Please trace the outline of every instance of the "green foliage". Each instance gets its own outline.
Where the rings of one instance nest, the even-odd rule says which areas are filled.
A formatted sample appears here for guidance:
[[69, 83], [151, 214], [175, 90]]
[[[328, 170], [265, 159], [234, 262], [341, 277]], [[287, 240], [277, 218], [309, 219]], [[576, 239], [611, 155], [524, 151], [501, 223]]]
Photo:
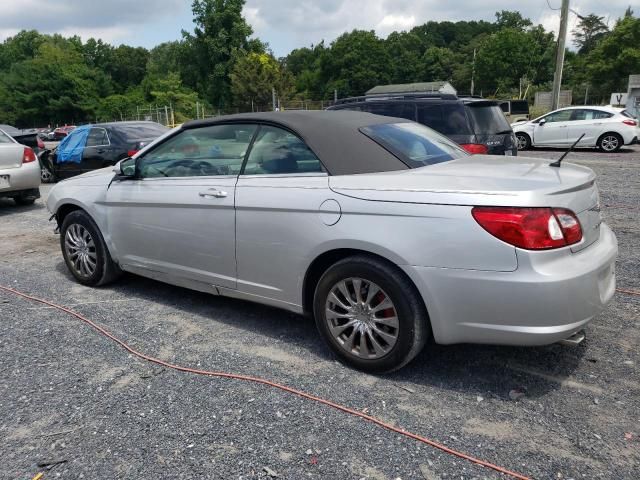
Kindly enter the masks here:
[[272, 55], [265, 53], [249, 53], [237, 59], [231, 75], [232, 92], [238, 107], [243, 107], [248, 110], [268, 107], [272, 102], [272, 88], [275, 88], [278, 97], [283, 100], [288, 99], [294, 91], [292, 74], [284, 68]]
[[[246, 0], [193, 0], [194, 31], [184, 33], [181, 40], [163, 43], [150, 50], [123, 45], [116, 47], [93, 37], [84, 42], [77, 36], [45, 35], [34, 30], [22, 31], [0, 43], [0, 122], [13, 123], [21, 127], [135, 118], [138, 107], [173, 105], [177, 122], [195, 116], [196, 104], [204, 105], [208, 112], [250, 110], [252, 105], [264, 108], [271, 104], [271, 89], [275, 88], [280, 99], [331, 99], [335, 88], [341, 97], [360, 95], [377, 84], [448, 80], [462, 93], [469, 92], [476, 51], [475, 74], [476, 93], [501, 96], [518, 95], [520, 81], [529, 86], [527, 96], [531, 99], [536, 90], [549, 90], [553, 78], [556, 47], [554, 35], [515, 11], [497, 11], [495, 22], [478, 21], [440, 22], [430, 21], [407, 32], [393, 32], [384, 40], [371, 31], [356, 30], [343, 34], [328, 46], [324, 42], [294, 50], [284, 58], [276, 60], [262, 41], [252, 37], [252, 30], [241, 14]], [[589, 99], [606, 99], [612, 91], [625, 91], [628, 75], [640, 72], [640, 21], [629, 7], [610, 32], [600, 16], [593, 14], [582, 16], [574, 33], [578, 50], [566, 52], [563, 87], [573, 89], [576, 101], [589, 89]]]
[[597, 91], [602, 95], [613, 92], [626, 90], [628, 75], [640, 73], [640, 19], [632, 16], [626, 16], [617, 22], [612, 31], [598, 43], [588, 55], [586, 61], [586, 69], [591, 80]]
[[579, 49], [579, 53], [589, 53], [597, 44], [609, 31], [608, 26], [603, 22], [604, 17], [593, 14], [581, 17], [577, 27], [573, 30], [574, 38], [574, 43]]
[[183, 36], [187, 49], [187, 65], [183, 64], [184, 80], [189, 86], [206, 94], [211, 103], [218, 107], [226, 105], [231, 101], [230, 75], [236, 59], [247, 52], [264, 50], [264, 46], [259, 42], [251, 42], [252, 29], [241, 15], [245, 0], [194, 0], [192, 5], [195, 27], [193, 34], [183, 31]]
[[346, 33], [337, 38], [330, 46], [330, 55], [323, 55], [320, 59], [320, 77], [325, 86], [325, 97], [331, 97], [333, 90], [337, 89], [341, 96], [348, 96], [359, 95], [376, 85], [387, 83], [391, 80], [390, 56], [385, 47], [385, 42], [377, 37], [374, 31], [355, 30], [350, 33]]

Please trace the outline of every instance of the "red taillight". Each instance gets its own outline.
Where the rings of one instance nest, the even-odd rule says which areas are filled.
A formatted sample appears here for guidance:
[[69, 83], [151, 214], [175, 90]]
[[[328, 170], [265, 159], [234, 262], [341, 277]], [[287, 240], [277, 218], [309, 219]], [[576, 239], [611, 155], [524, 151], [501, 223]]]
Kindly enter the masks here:
[[637, 122], [634, 120], [626, 119], [628, 120], [623, 120], [622, 123], [631, 126], [637, 126]]
[[460, 146], [469, 153], [474, 154], [487, 154], [488, 152], [488, 148], [486, 145], [482, 144], [461, 144]]
[[471, 212], [475, 220], [489, 233], [501, 240], [517, 247], [530, 250], [538, 250], [558, 248], [577, 243], [582, 239], [582, 231], [579, 221], [573, 212], [564, 208], [510, 207], [474, 207]]
[[128, 150], [127, 153], [128, 156], [131, 157], [136, 154], [139, 150]]
[[43, 141], [39, 138], [37, 138], [37, 144], [38, 148], [43, 149], [45, 148], [45, 145]]
[[27, 147], [24, 148], [22, 163], [28, 163], [33, 162], [37, 160], [37, 158], [34, 152], [31, 148]]

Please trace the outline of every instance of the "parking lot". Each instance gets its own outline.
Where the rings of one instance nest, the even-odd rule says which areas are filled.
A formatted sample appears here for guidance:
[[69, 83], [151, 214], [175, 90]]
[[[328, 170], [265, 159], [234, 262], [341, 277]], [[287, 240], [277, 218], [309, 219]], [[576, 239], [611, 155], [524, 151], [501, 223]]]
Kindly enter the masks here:
[[[0, 284], [73, 308], [141, 351], [184, 366], [262, 377], [358, 410], [461, 451], [533, 478], [640, 479], [640, 358], [640, 297], [619, 292], [608, 309], [587, 327], [587, 340], [577, 347], [559, 346], [520, 348], [469, 345], [429, 346], [411, 365], [391, 375], [373, 377], [338, 364], [318, 335], [312, 320], [267, 307], [178, 288], [131, 275], [108, 287], [93, 290], [76, 283], [66, 269], [43, 201], [51, 186], [41, 187], [43, 198], [30, 207], [16, 207], [11, 200], [0, 199]], [[0, 386], [0, 479], [31, 479], [42, 471], [45, 478], [88, 479], [194, 478], [379, 479], [506, 478], [497, 473], [320, 404], [265, 386], [232, 379], [205, 377], [174, 371], [139, 360], [73, 317], [43, 305], [0, 291], [0, 358], [3, 362]], [[617, 268], [618, 288], [640, 291], [640, 146], [609, 155], [590, 150], [571, 153], [567, 160], [593, 168], [598, 175], [604, 219], [616, 232], [620, 250]], [[556, 159], [563, 153], [559, 150], [535, 150], [527, 156]]]

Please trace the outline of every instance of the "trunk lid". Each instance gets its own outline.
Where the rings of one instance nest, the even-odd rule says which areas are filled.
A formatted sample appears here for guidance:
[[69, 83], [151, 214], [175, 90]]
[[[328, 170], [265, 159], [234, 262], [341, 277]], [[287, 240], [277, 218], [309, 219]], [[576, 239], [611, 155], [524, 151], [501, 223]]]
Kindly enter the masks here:
[[22, 161], [24, 154], [24, 146], [16, 143], [11, 143], [9, 144], [0, 144], [0, 169], [18, 168], [22, 165]]
[[577, 251], [593, 243], [599, 236], [600, 217], [598, 192], [593, 171], [589, 168], [564, 162], [560, 168], [550, 167], [551, 161], [522, 157], [510, 157], [482, 155], [476, 155], [416, 169], [379, 173], [330, 177], [330, 187], [335, 193], [365, 200], [392, 202], [478, 206], [549, 207], [561, 207], [570, 209], [577, 214], [582, 226], [584, 240], [572, 249]]

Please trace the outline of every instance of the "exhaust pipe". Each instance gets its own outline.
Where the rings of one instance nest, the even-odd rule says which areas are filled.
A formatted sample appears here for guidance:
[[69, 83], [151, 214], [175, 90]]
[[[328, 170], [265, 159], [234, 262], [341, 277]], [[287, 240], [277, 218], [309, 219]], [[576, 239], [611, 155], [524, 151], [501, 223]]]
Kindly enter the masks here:
[[584, 330], [580, 330], [569, 337], [565, 339], [558, 342], [559, 344], [569, 346], [576, 346], [580, 344], [585, 338], [585, 332]]

